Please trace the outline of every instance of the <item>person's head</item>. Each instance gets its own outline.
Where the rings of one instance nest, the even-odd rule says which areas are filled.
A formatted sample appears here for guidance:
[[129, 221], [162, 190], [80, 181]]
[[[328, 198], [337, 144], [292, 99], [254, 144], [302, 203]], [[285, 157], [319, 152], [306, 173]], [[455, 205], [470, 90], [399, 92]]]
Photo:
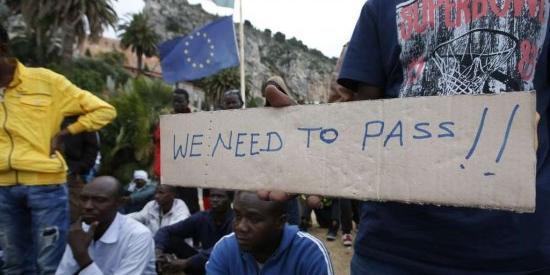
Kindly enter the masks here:
[[95, 221], [99, 222], [99, 225], [109, 225], [114, 219], [117, 213], [117, 210], [121, 204], [121, 199], [123, 191], [122, 185], [114, 177], [106, 176], [102, 176], [96, 178], [89, 183], [85, 185], [80, 194], [80, 203], [82, 211], [81, 217], [85, 223], [90, 224]]
[[143, 187], [149, 181], [147, 172], [143, 170], [135, 170], [133, 176], [133, 181], [136, 185], [139, 188]]
[[240, 248], [244, 251], [254, 254], [267, 248], [272, 247], [279, 247], [274, 243], [279, 241], [286, 222], [285, 204], [281, 202], [261, 200], [255, 192], [240, 191], [235, 194], [233, 206], [235, 214], [235, 219], [233, 225], [233, 229], [236, 235]]
[[231, 202], [233, 198], [233, 192], [231, 191], [220, 189], [210, 189], [210, 192], [209, 197], [212, 211], [218, 213], [223, 213], [227, 212], [230, 208], [231, 206]]
[[173, 186], [165, 185], [166, 184], [162, 184], [157, 187], [157, 189], [154, 198], [156, 202], [157, 202], [161, 209], [165, 210], [169, 210], [172, 206], [175, 198], [175, 195]]
[[174, 90], [173, 94], [173, 98], [172, 102], [174, 113], [185, 113], [189, 112], [188, 103], [189, 105], [189, 95], [187, 91], [183, 89], [177, 88], [179, 89]]
[[244, 103], [241, 96], [240, 90], [234, 89], [233, 90], [229, 90], [223, 93], [221, 104], [221, 108], [224, 110], [235, 109], [240, 109], [243, 105]]

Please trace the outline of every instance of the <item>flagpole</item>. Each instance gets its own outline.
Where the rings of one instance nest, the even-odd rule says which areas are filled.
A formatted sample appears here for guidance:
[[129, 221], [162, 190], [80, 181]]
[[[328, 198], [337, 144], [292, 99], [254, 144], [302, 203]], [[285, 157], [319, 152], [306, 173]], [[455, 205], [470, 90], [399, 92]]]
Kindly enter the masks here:
[[240, 46], [240, 70], [241, 96], [243, 100], [243, 109], [246, 108], [246, 98], [245, 87], [246, 89], [245, 82], [245, 66], [244, 45], [245, 42], [244, 37], [244, 32], [243, 11], [243, 1], [245, 0], [241, 0], [239, 1], [240, 13], [240, 24], [239, 28]]

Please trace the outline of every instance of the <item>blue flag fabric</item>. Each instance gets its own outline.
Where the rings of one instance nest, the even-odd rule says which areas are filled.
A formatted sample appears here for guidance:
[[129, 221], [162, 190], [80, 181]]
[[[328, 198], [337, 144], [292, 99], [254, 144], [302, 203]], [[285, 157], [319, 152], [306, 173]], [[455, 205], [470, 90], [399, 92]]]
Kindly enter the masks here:
[[216, 5], [225, 7], [230, 8], [234, 8], [234, 0], [212, 0]]
[[185, 81], [199, 79], [214, 74], [223, 69], [235, 66], [239, 64], [239, 60], [232, 16], [226, 16], [211, 22], [199, 29], [195, 30], [188, 35], [183, 37], [179, 37], [165, 42], [159, 45], [159, 50], [163, 77], [165, 81], [172, 84], [179, 81]]

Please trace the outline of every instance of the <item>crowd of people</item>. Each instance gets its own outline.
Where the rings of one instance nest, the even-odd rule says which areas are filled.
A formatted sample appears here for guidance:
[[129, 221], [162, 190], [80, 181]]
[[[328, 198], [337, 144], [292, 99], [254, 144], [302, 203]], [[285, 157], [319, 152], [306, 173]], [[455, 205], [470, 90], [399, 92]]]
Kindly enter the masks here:
[[[327, 240], [334, 240], [341, 225], [344, 245], [351, 246], [352, 220], [358, 224], [353, 258], [350, 265], [353, 274], [550, 274], [550, 131], [550, 77], [548, 19], [550, 4], [546, 1], [481, 1], [463, 1], [462, 6], [451, 1], [402, 1], [370, 0], [365, 3], [350, 41], [344, 50], [331, 89], [330, 102], [417, 96], [494, 93], [518, 90], [536, 90], [538, 115], [537, 193], [535, 214], [519, 214], [500, 211], [380, 202], [356, 202], [344, 199], [291, 194], [280, 191], [260, 190], [256, 193], [215, 189], [204, 190], [201, 212], [198, 189], [169, 186], [151, 179], [145, 170], [135, 170], [131, 184], [123, 185], [115, 177], [94, 175], [100, 141], [96, 132], [115, 118], [116, 110], [108, 103], [74, 85], [64, 77], [47, 69], [26, 67], [10, 55], [8, 33], [0, 27], [0, 133], [0, 247], [2, 251], [2, 273], [7, 274], [165, 274], [176, 272], [192, 274], [334, 274], [330, 256], [322, 241], [306, 233], [313, 210], [321, 226], [327, 227]], [[279, 108], [297, 104], [282, 77], [271, 77], [261, 87], [267, 106]], [[173, 97], [173, 113], [189, 113], [189, 96], [185, 90], [175, 89]], [[222, 109], [239, 109], [244, 103], [237, 89], [223, 93]], [[160, 129], [157, 125], [154, 135], [155, 151], [154, 179], [160, 178]], [[488, 66], [490, 59], [501, 58], [507, 52], [505, 61], [495, 68]], [[443, 58], [454, 70], [438, 66]]]

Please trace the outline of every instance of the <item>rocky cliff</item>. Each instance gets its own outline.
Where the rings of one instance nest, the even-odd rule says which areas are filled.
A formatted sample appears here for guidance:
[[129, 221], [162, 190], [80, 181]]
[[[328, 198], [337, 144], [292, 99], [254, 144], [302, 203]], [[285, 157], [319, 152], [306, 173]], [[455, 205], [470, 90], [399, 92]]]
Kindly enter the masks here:
[[[262, 82], [270, 76], [275, 74], [283, 77], [292, 93], [298, 100], [306, 102], [325, 102], [327, 98], [330, 79], [336, 63], [336, 59], [326, 57], [318, 50], [310, 49], [300, 41], [294, 38], [287, 39], [283, 33], [273, 33], [269, 30], [261, 30], [255, 29], [251, 22], [245, 21], [245, 49], [246, 75], [250, 79], [251, 91], [255, 96], [260, 96], [260, 89]], [[185, 0], [145, 0], [144, 12], [148, 14], [153, 22], [157, 31], [164, 40], [179, 36], [184, 35], [216, 18], [216, 16], [208, 13], [199, 5], [191, 5]]]

